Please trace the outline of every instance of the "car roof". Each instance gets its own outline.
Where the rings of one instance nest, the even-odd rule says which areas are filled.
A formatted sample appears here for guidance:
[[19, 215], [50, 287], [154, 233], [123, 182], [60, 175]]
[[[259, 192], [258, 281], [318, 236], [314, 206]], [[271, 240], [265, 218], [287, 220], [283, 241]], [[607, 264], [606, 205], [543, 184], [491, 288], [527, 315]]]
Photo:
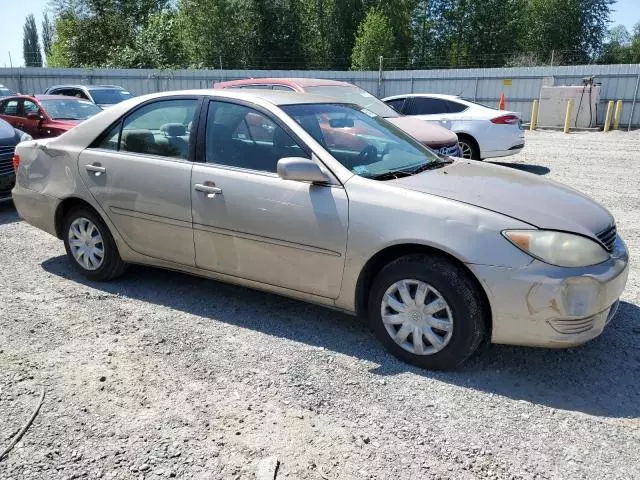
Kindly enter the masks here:
[[256, 89], [212, 89], [190, 90], [162, 92], [146, 95], [142, 97], [135, 97], [140, 101], [145, 101], [150, 99], [181, 95], [199, 95], [220, 98], [225, 98], [242, 100], [243, 99], [249, 100], [257, 98], [278, 106], [284, 105], [328, 103], [335, 104], [347, 104], [332, 97], [305, 93], [274, 90]]
[[384, 101], [403, 98], [418, 97], [436, 98], [448, 100], [464, 100], [460, 96], [456, 95], [446, 94], [440, 94], [434, 93], [436, 94], [426, 93], [416, 93], [412, 94], [407, 94], [391, 96], [387, 97], [383, 99]]
[[94, 89], [98, 88], [105, 89], [120, 89], [124, 90], [124, 88], [120, 86], [116, 85], [96, 85], [90, 84], [92, 85], [72, 84], [63, 84], [59, 85], [54, 85], [46, 89], [49, 90], [56, 88], [77, 88]]
[[250, 85], [254, 84], [258, 85], [271, 84], [276, 84], [302, 88], [316, 86], [353, 86], [353, 84], [346, 82], [334, 80], [313, 78], [293, 77], [273, 77], [269, 78], [253, 78], [216, 83], [215, 87], [220, 88], [224, 88], [241, 85]]
[[74, 99], [78, 100], [78, 97], [56, 95], [40, 94], [20, 94], [18, 95], [13, 95], [1, 98], [4, 101], [14, 99], [29, 99], [33, 100], [34, 99], [39, 101], [42, 100], [51, 100], [70, 99]]

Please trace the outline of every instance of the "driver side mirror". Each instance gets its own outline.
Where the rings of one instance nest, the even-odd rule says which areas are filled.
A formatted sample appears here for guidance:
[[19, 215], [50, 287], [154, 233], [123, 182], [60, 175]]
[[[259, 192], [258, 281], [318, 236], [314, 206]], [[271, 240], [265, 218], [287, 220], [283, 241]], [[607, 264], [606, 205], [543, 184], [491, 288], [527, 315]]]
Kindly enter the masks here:
[[313, 161], [305, 158], [297, 157], [281, 158], [277, 164], [277, 172], [279, 177], [285, 180], [290, 180], [304, 182], [308, 182], [320, 184], [326, 184], [331, 182], [331, 178]]

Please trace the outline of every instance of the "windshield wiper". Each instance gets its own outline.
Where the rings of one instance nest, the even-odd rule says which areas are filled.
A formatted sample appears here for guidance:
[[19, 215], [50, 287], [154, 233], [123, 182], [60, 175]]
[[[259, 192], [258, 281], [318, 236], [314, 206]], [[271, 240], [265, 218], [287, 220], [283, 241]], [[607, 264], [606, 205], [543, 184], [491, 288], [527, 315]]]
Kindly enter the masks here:
[[436, 161], [420, 165], [409, 173], [413, 174], [411, 175], [415, 174], [430, 170], [441, 168], [454, 162], [454, 159], [445, 158], [447, 159], [440, 159]]
[[412, 173], [404, 170], [394, 170], [396, 171], [391, 171], [367, 177], [368, 178], [376, 180], [390, 180], [405, 177], [412, 175]]

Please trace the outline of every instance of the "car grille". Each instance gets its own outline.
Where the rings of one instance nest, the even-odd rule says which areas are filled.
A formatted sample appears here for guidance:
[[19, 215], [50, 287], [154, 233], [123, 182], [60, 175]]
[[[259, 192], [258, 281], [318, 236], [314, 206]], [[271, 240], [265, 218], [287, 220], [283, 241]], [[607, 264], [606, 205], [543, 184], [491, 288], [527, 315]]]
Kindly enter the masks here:
[[602, 243], [608, 252], [613, 251], [615, 242], [617, 237], [617, 232], [615, 224], [595, 235]]
[[4, 175], [8, 174], [13, 173], [13, 168], [12, 161], [14, 153], [15, 146], [0, 146], [0, 175]]

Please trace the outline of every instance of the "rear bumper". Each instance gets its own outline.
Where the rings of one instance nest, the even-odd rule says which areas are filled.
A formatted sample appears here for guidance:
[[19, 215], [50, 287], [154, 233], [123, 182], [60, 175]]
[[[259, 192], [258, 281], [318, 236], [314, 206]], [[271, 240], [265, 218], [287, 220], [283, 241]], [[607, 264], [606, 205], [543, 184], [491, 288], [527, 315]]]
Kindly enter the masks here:
[[57, 237], [55, 225], [55, 215], [57, 208], [60, 203], [59, 199], [39, 193], [16, 184], [12, 192], [14, 204], [21, 218], [28, 223]]
[[519, 270], [488, 266], [470, 266], [482, 281], [489, 295], [493, 316], [492, 343], [545, 347], [569, 347], [582, 344], [600, 335], [617, 311], [618, 300], [626, 285], [629, 271], [629, 260], [625, 244], [619, 237], [610, 259], [602, 264], [578, 269], [559, 268], [536, 261]]

